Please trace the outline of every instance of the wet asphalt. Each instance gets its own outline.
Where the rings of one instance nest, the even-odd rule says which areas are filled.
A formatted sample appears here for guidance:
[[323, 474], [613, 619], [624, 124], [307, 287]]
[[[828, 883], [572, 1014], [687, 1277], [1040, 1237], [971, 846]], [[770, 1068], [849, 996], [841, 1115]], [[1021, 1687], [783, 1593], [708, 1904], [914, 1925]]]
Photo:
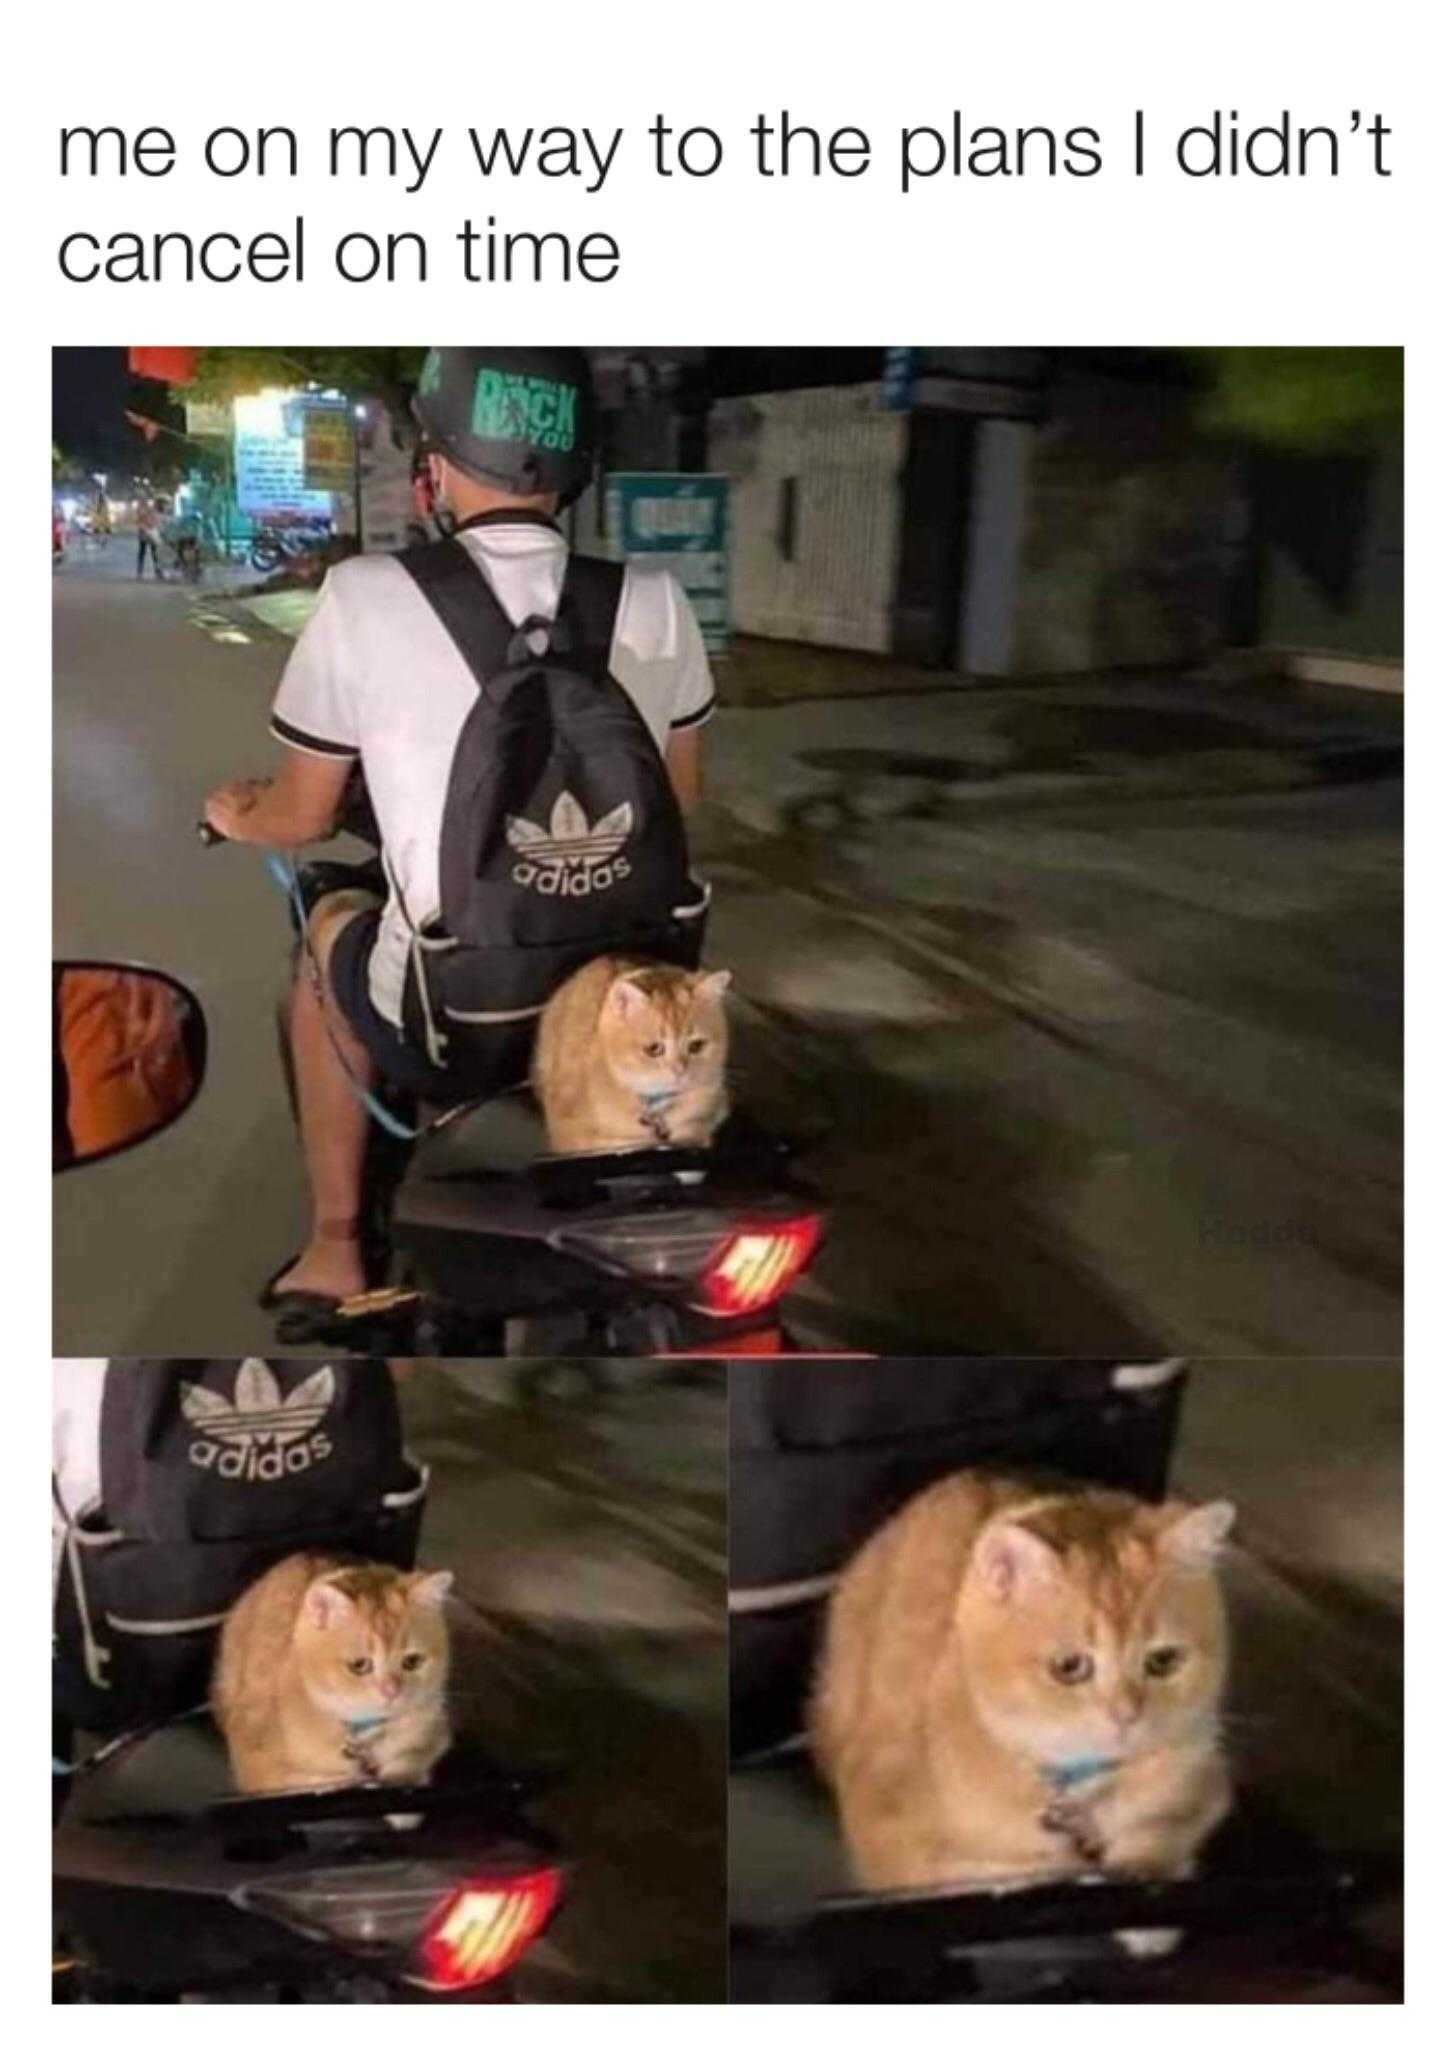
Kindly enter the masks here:
[[454, 1570], [452, 1687], [454, 1724], [508, 1763], [544, 1767], [555, 1781], [531, 1811], [560, 1841], [571, 1874], [562, 1913], [516, 1974], [516, 1994], [528, 2002], [719, 2001], [724, 1997], [726, 1715], [724, 1390], [720, 1373], [622, 1366], [613, 1381], [534, 1391], [519, 1369], [492, 1361], [418, 1363], [401, 1390], [406, 1439], [432, 1470], [420, 1561]]

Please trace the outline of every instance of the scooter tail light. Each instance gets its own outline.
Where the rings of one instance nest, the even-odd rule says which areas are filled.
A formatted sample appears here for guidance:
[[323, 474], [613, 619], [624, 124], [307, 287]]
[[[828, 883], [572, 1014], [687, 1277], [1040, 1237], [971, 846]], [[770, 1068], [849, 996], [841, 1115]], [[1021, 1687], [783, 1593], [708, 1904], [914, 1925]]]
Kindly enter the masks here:
[[481, 1878], [465, 1880], [435, 1914], [420, 1939], [415, 1980], [431, 1990], [455, 1991], [478, 1987], [510, 1971], [549, 1923], [561, 1899], [562, 1875], [558, 1868], [545, 1867], [506, 1878]]
[[819, 1247], [823, 1234], [823, 1221], [817, 1214], [808, 1214], [769, 1223], [741, 1225], [722, 1241], [700, 1277], [695, 1305], [711, 1315], [734, 1317], [756, 1313], [776, 1302], [803, 1272]]

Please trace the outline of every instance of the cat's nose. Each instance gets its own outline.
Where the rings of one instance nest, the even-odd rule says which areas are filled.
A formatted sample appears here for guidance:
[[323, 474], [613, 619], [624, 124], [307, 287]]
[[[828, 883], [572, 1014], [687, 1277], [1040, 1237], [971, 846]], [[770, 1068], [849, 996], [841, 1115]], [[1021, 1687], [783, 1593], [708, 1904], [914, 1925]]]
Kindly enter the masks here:
[[1136, 1722], [1142, 1712], [1142, 1701], [1139, 1695], [1130, 1690], [1123, 1690], [1113, 1695], [1109, 1703], [1109, 1715], [1119, 1732], [1124, 1732]]
[[384, 1698], [388, 1700], [396, 1699], [400, 1695], [402, 1688], [402, 1681], [397, 1677], [389, 1676], [382, 1679], [381, 1690]]

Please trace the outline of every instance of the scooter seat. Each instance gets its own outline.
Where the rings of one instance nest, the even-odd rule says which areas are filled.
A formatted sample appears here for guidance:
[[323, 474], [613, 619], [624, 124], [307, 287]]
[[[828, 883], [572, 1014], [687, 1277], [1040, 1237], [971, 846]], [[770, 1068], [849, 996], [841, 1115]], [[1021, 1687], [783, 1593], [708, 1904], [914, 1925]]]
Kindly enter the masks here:
[[204, 1710], [181, 1717], [121, 1748], [94, 1771], [82, 1771], [76, 1779], [68, 1807], [68, 1821], [90, 1824], [144, 1814], [195, 1812], [233, 1793], [233, 1787], [225, 1744], [210, 1713]]
[[437, 1178], [447, 1175], [514, 1172], [529, 1167], [547, 1151], [544, 1122], [532, 1095], [524, 1087], [486, 1102], [449, 1122], [415, 1147], [406, 1179]]

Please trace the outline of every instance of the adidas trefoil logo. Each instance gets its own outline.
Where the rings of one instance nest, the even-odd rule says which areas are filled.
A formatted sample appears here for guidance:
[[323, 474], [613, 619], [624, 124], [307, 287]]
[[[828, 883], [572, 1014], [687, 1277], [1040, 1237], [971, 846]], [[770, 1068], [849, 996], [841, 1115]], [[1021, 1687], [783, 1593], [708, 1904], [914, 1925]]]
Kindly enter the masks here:
[[240, 1362], [231, 1400], [210, 1388], [184, 1381], [181, 1396], [182, 1414], [196, 1434], [189, 1448], [189, 1462], [219, 1477], [264, 1483], [301, 1473], [332, 1455], [333, 1443], [321, 1426], [336, 1395], [334, 1368], [325, 1365], [284, 1396], [271, 1366], [259, 1358]]
[[592, 824], [579, 801], [568, 791], [563, 791], [553, 805], [547, 829], [515, 815], [507, 818], [507, 840], [519, 857], [511, 871], [513, 882], [545, 895], [584, 896], [605, 890], [631, 873], [631, 866], [621, 852], [633, 832], [634, 814], [630, 801], [618, 805]]

